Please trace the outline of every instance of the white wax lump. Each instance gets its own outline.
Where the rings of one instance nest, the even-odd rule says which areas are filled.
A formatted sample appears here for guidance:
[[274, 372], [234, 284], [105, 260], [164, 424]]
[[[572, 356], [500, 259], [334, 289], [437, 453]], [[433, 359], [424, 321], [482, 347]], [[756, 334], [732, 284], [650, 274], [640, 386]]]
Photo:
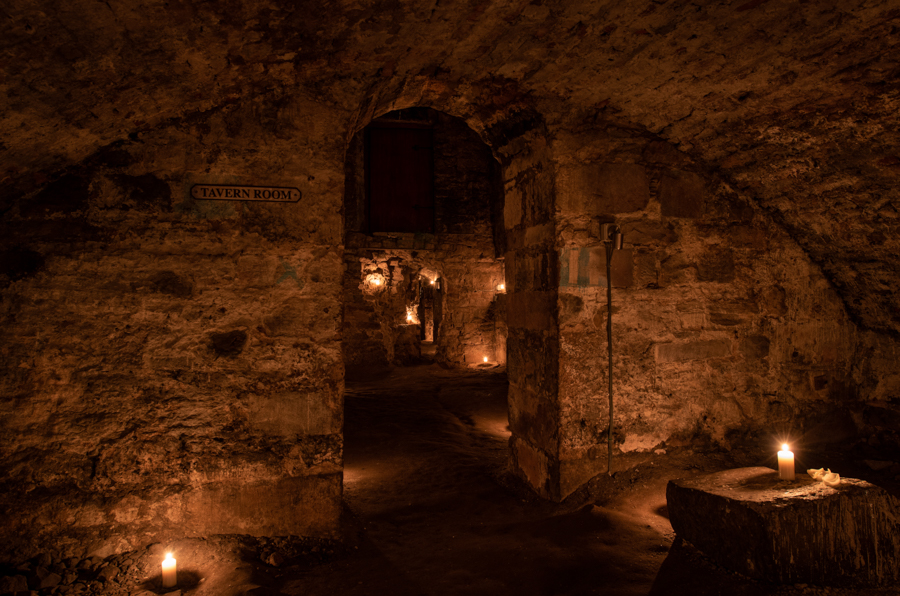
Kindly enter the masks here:
[[833, 488], [840, 484], [840, 474], [834, 473], [829, 469], [819, 468], [821, 469], [808, 469], [807, 472], [814, 480], [821, 480], [825, 485]]

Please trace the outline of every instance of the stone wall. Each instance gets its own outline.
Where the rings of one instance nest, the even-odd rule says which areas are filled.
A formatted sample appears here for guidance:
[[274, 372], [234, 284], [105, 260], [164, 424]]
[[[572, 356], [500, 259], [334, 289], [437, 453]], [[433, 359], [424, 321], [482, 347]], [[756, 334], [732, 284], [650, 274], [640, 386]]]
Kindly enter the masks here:
[[834, 438], [805, 434], [813, 424], [855, 399], [853, 372], [858, 339], [856, 329], [826, 278], [786, 234], [750, 198], [733, 191], [710, 171], [664, 142], [637, 130], [601, 125], [594, 128], [570, 127], [556, 135], [553, 151], [558, 189], [556, 221], [559, 262], [560, 406], [560, 496], [565, 496], [591, 477], [606, 470], [608, 417], [606, 262], [599, 231], [601, 222], [617, 222], [624, 232], [624, 250], [617, 252], [612, 267], [615, 420], [613, 433], [614, 469], [628, 465], [628, 456], [680, 446], [728, 448], [737, 441], [751, 441], [773, 450], [776, 440], [815, 442]]
[[[267, 96], [139, 134], [105, 149], [45, 186], [37, 196], [25, 197], [4, 217], [2, 247], [0, 414], [5, 550], [51, 544], [63, 554], [106, 553], [176, 536], [227, 533], [330, 536], [336, 532], [341, 499], [343, 370], [340, 349], [341, 285], [341, 201], [345, 119], [341, 112], [297, 94], [288, 99]], [[189, 189], [196, 183], [271, 185], [299, 188], [303, 196], [297, 204], [193, 200]], [[30, 544], [16, 544], [11, 538], [18, 535]]]
[[[349, 115], [298, 94], [289, 99], [267, 96], [161, 126], [105, 148], [15, 201], [4, 217], [0, 264], [0, 397], [4, 535], [57, 545], [62, 554], [107, 553], [174, 536], [230, 532], [329, 535], [337, 528], [341, 490], [343, 361], [392, 363], [409, 338], [405, 317], [411, 280], [421, 273], [441, 281], [439, 359], [454, 365], [478, 364], [485, 353], [501, 364], [509, 354], [510, 465], [544, 497], [560, 500], [607, 466], [606, 275], [599, 225], [616, 221], [625, 232], [625, 248], [614, 257], [612, 278], [616, 421], [613, 436], [618, 467], [669, 447], [727, 448], [741, 441], [817, 440], [812, 425], [829, 417], [846, 421], [846, 430], [897, 445], [896, 339], [856, 328], [826, 277], [754, 200], [724, 183], [714, 171], [642, 129], [590, 121], [547, 124], [523, 105], [467, 118], [502, 160], [502, 218], [484, 180], [496, 167], [488, 149], [464, 126], [444, 139], [459, 151], [437, 175], [441, 207], [436, 234], [366, 234], [360, 200], [360, 143], [348, 145]], [[298, 204], [193, 200], [189, 190], [194, 183], [268, 184], [300, 188]], [[380, 295], [364, 293], [370, 272], [390, 281]], [[29, 548], [9, 541], [3, 549]]]
[[828, 442], [866, 438], [872, 446], [897, 445], [893, 401], [897, 376], [887, 363], [896, 351], [890, 339], [857, 329], [827, 277], [754, 199], [730, 188], [707, 164], [700, 164], [646, 130], [608, 123], [584, 122], [533, 127], [497, 148], [504, 157], [505, 219], [507, 242], [509, 397], [512, 469], [546, 498], [561, 499], [607, 468], [607, 442], [609, 433], [606, 253], [600, 234], [602, 223], [617, 223], [624, 231], [625, 245], [611, 259], [614, 371], [613, 469], [623, 469], [670, 448], [727, 449], [737, 445], [774, 450], [778, 441], [791, 441], [800, 450]]
[[[497, 287], [505, 282], [502, 252], [498, 256], [495, 244], [498, 236], [492, 212], [502, 203], [498, 166], [489, 149], [464, 122], [441, 112], [419, 109], [433, 126], [435, 233], [367, 233], [364, 146], [361, 132], [351, 142], [347, 157], [345, 211], [347, 218], [344, 289], [344, 350], [346, 363], [354, 368], [395, 364], [409, 364], [417, 359], [410, 355], [409, 336], [416, 334], [407, 322], [407, 309], [416, 302], [409, 287], [419, 276], [436, 281], [441, 319], [434, 332], [437, 360], [455, 366], [478, 365], [486, 355], [490, 363], [506, 363], [505, 318], [501, 316], [503, 291]], [[374, 288], [365, 282], [372, 273], [385, 279], [384, 287]]]
[[507, 344], [509, 389], [510, 468], [525, 479], [538, 493], [547, 498], [559, 498], [559, 328], [557, 316], [557, 297], [558, 261], [555, 248], [554, 216], [556, 191], [550, 152], [542, 126], [509, 140], [500, 150], [504, 157], [505, 208], [504, 217], [507, 240], [508, 340]]

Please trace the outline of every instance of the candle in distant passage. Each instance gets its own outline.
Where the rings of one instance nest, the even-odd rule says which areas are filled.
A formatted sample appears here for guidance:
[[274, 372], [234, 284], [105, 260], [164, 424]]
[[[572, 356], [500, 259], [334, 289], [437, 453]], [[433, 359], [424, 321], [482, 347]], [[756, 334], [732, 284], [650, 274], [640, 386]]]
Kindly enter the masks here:
[[497, 286], [497, 290], [502, 292], [505, 291], [505, 284], [502, 283]]
[[167, 553], [166, 557], [162, 563], [162, 586], [166, 588], [175, 586], [177, 582], [176, 575], [176, 559], [172, 557], [172, 553]]
[[486, 363], [488, 362], [488, 356], [484, 356], [483, 358], [483, 362]]
[[794, 465], [794, 454], [789, 450], [789, 446], [786, 444], [782, 444], [782, 450], [778, 451], [778, 462], [779, 478], [783, 480], [795, 480]]

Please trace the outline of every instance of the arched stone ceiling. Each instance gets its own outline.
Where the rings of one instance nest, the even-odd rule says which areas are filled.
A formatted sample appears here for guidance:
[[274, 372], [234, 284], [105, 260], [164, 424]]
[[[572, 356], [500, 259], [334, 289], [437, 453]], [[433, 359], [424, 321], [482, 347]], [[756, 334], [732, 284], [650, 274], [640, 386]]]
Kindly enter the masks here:
[[735, 188], [756, 199], [790, 233], [835, 284], [851, 314], [864, 329], [900, 335], [900, 303], [895, 288], [900, 278], [900, 0], [644, 0], [640, 1], [414, 0], [288, 2], [284, 0], [177, 1], [9, 0], [0, 7], [0, 178], [7, 198], [30, 192], [47, 182], [52, 173], [81, 160], [107, 144], [176, 119], [266, 93], [275, 97], [299, 89], [353, 112], [381, 90], [402, 88], [407, 80], [424, 78], [453, 91], [459, 104], [489, 107], [484, 118], [524, 102], [534, 107], [551, 126], [576, 126], [585, 119], [623, 121], [648, 129], [703, 162]]

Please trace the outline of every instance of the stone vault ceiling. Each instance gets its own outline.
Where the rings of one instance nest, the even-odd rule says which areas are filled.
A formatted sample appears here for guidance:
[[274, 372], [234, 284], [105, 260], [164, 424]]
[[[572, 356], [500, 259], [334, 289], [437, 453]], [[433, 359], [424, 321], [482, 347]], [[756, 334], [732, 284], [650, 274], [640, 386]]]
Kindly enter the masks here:
[[511, 112], [526, 104], [550, 124], [576, 126], [580, 120], [626, 122], [667, 139], [767, 209], [821, 267], [840, 292], [852, 316], [864, 328], [897, 336], [900, 331], [900, 300], [895, 289], [900, 278], [900, 116], [900, 0], [647, 0], [637, 1], [445, 0], [325, 1], [307, 2], [231, 0], [201, 2], [122, 0], [7, 0], [0, 7], [0, 176], [7, 210], [11, 199], [35, 191], [60, 170], [129, 135], [253, 96], [302, 91], [353, 112], [394, 97], [413, 80], [426, 80], [450, 90], [458, 105], [470, 105], [469, 122], [489, 126], [490, 112]]

